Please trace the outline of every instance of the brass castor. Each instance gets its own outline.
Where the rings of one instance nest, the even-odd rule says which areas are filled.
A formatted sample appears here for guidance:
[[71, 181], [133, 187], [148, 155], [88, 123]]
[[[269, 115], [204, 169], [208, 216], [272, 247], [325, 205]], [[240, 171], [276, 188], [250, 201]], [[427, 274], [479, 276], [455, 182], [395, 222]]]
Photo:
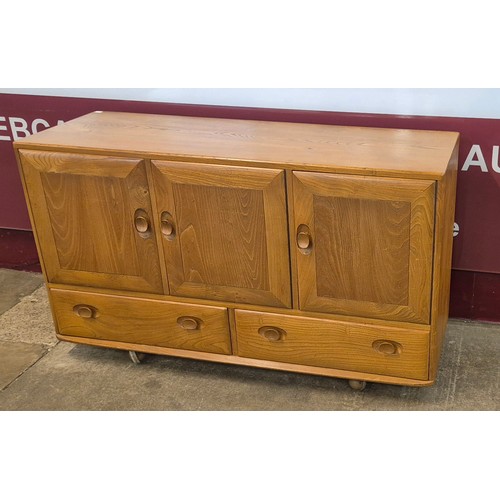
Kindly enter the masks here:
[[356, 391], [362, 391], [365, 389], [366, 385], [366, 381], [354, 380], [349, 380], [349, 385], [351, 388], [352, 389]]
[[133, 351], [127, 351], [129, 352], [129, 356], [131, 360], [134, 364], [141, 364], [141, 363], [144, 359], [146, 355], [147, 354], [139, 352]]

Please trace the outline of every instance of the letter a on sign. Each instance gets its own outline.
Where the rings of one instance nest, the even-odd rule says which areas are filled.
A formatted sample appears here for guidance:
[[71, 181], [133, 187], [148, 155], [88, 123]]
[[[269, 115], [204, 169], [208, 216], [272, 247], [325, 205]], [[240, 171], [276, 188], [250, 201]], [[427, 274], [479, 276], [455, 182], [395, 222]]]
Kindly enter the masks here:
[[[470, 166], [479, 166], [482, 172], [489, 172], [480, 146], [478, 145], [473, 145], [471, 148], [462, 168], [462, 171], [468, 171]], [[478, 159], [473, 159], [476, 155]]]

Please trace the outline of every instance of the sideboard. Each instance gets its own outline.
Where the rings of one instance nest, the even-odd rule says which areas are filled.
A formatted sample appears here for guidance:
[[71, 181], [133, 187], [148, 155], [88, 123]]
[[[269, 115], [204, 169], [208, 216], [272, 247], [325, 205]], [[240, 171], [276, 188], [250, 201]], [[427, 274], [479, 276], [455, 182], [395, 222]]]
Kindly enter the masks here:
[[61, 340], [127, 350], [136, 362], [140, 352], [192, 358], [207, 361], [344, 378], [356, 389], [363, 389], [367, 381], [424, 387], [435, 382], [447, 323], [459, 134], [452, 132], [370, 128], [123, 113], [97, 111], [15, 142], [14, 146], [50, 300], [57, 337]]

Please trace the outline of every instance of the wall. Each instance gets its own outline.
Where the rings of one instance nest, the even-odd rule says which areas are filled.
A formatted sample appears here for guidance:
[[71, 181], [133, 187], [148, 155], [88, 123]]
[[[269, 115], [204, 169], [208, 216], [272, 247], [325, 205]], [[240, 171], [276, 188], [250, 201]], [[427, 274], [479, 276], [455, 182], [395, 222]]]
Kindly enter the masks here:
[[177, 103], [205, 105], [271, 108], [358, 113], [370, 113], [471, 118], [489, 118], [500, 119], [500, 89], [382, 89], [335, 89], [295, 89], [271, 88], [267, 89], [237, 88], [230, 88], [132, 89], [95, 88], [85, 89], [40, 89], [0, 89], [4, 93], [33, 95], [112, 99], [166, 103]]
[[[0, 96], [0, 165], [2, 176], [0, 187], [0, 228], [29, 229], [29, 223], [17, 171], [12, 153], [11, 140], [97, 109], [169, 114], [178, 114], [365, 126], [454, 130], [461, 132], [454, 250], [451, 312], [458, 317], [500, 321], [499, 293], [500, 289], [500, 220], [500, 173], [499, 160], [500, 138], [500, 91], [495, 89], [194, 89], [5, 89]], [[18, 245], [12, 242], [16, 239], [26, 241], [26, 235], [4, 229], [0, 234], [0, 252], [14, 254]], [[25, 249], [21, 266], [33, 267], [33, 254]], [[13, 267], [4, 257], [0, 265]]]

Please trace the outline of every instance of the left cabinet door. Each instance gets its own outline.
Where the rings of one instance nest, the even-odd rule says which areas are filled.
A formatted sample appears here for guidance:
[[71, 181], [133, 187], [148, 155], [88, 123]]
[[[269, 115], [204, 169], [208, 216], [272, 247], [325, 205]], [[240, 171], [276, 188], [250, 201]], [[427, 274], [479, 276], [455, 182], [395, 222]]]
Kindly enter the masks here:
[[151, 205], [145, 162], [141, 159], [41, 151], [19, 150], [19, 156], [34, 227], [48, 280], [52, 282], [124, 290], [164, 293], [157, 245], [152, 222]]

